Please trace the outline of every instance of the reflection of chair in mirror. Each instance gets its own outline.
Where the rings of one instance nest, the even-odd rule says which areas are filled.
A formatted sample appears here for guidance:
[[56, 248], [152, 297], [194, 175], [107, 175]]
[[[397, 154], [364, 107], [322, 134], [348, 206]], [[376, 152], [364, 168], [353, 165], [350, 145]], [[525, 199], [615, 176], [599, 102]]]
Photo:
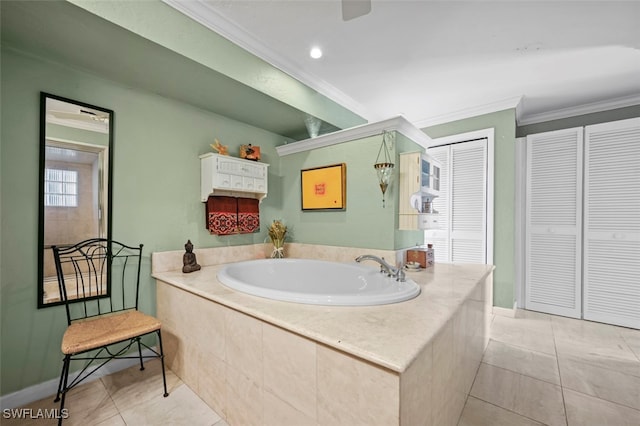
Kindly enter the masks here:
[[[138, 247], [131, 247], [117, 242], [104, 239], [89, 239], [72, 246], [53, 247], [57, 275], [61, 298], [65, 305], [68, 322], [68, 327], [64, 334], [61, 347], [64, 359], [56, 401], [60, 401], [60, 413], [63, 413], [66, 393], [112, 359], [119, 358], [140, 359], [140, 370], [144, 369], [143, 359], [157, 357], [161, 360], [164, 390], [164, 397], [168, 396], [165, 373], [160, 320], [138, 311], [142, 244]], [[89, 296], [90, 290], [107, 285], [107, 296], [96, 296], [83, 299], [71, 299], [67, 297], [67, 284], [70, 279], [80, 295]], [[157, 333], [158, 350], [149, 347], [140, 338], [151, 333]], [[71, 361], [84, 361], [82, 368], [75, 378], [69, 379]], [[138, 355], [128, 356], [129, 348], [137, 343]], [[142, 346], [151, 351], [152, 355], [143, 355]]]

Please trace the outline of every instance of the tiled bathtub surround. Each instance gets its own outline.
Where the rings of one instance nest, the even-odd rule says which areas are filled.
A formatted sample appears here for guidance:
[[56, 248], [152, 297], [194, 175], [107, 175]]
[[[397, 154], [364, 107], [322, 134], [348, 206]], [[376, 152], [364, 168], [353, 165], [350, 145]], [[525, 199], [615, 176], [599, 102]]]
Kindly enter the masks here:
[[[231, 424], [403, 424], [455, 424], [458, 420], [488, 339], [492, 267], [483, 265], [439, 265], [429, 270], [411, 274], [411, 278], [421, 285], [422, 294], [413, 300], [393, 305], [351, 308], [303, 305], [264, 299], [232, 291], [217, 283], [216, 274], [221, 266], [209, 266], [209, 253], [196, 253], [203, 270], [189, 274], [168, 270], [162, 264], [167, 253], [153, 255], [153, 270], [158, 283], [158, 316], [162, 321], [168, 366], [208, 404]], [[349, 260], [371, 250], [326, 248], [291, 244], [289, 256], [341, 260]], [[263, 258], [264, 249], [258, 247], [251, 253], [246, 249], [235, 252], [231, 247], [227, 253], [233, 261], [246, 259], [248, 254]], [[224, 258], [222, 251], [210, 255], [219, 261]], [[171, 252], [180, 260], [174, 268], [181, 267], [181, 252]]]
[[[458, 426], [541, 426], [544, 422], [566, 424], [570, 426], [636, 426], [640, 424], [640, 410], [632, 407], [640, 400], [640, 330], [636, 330], [519, 310], [515, 318], [495, 316], [491, 326], [491, 338]], [[96, 424], [114, 426], [164, 425], [171, 424], [183, 425], [228, 426], [225, 422], [170, 370], [166, 373], [170, 395], [167, 399], [162, 397], [160, 363], [154, 360], [146, 363], [146, 370], [140, 371], [137, 365], [73, 389], [69, 397], [74, 399], [65, 425]], [[283, 426], [300, 426], [305, 424], [297, 417], [285, 414], [275, 417], [274, 411], [288, 408], [279, 402], [281, 398], [263, 395], [264, 416]], [[521, 346], [515, 337], [538, 333], [543, 348], [554, 347], [553, 353], [544, 353]], [[295, 352], [278, 368], [272, 370], [276, 375], [290, 363], [301, 361], [303, 369], [311, 369], [306, 353]], [[55, 424], [44, 420], [1, 418], [0, 424], [27, 426]], [[58, 408], [52, 396], [21, 407], [31, 411]], [[425, 399], [431, 382], [427, 379], [414, 395], [417, 404]], [[588, 368], [564, 369], [562, 359], [570, 358]], [[558, 402], [564, 405], [564, 414], [561, 419], [557, 410], [552, 414], [541, 407], [557, 407]], [[504, 398], [503, 385], [511, 383], [511, 398]], [[307, 407], [310, 399], [300, 394], [299, 407]], [[417, 380], [421, 372], [415, 371], [409, 376]], [[540, 399], [540, 388], [550, 390]], [[408, 424], [419, 424], [418, 420], [408, 419]], [[561, 386], [561, 395], [554, 390], [557, 385]]]
[[[285, 257], [314, 259], [341, 262], [353, 261], [358, 256], [365, 253], [383, 257], [388, 260], [396, 259], [396, 251], [366, 249], [349, 247], [325, 246], [294, 243], [285, 243]], [[241, 261], [268, 257], [274, 247], [269, 243], [261, 244], [221, 247], [200, 249], [194, 248], [198, 263], [202, 266], [211, 266]], [[152, 253], [152, 273], [182, 270], [182, 258], [185, 250], [175, 250], [177, 251], [157, 252]]]

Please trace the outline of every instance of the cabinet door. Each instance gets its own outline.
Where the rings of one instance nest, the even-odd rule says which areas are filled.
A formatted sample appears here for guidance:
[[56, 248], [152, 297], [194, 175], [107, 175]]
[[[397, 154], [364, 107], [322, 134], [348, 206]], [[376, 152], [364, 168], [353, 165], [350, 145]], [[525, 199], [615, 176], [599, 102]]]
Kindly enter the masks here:
[[417, 216], [418, 211], [413, 208], [410, 204], [410, 198], [412, 194], [420, 190], [420, 152], [414, 152], [410, 153], [404, 153], [400, 154], [399, 202], [399, 229], [404, 230], [416, 230], [418, 225]]
[[578, 318], [581, 316], [581, 267], [582, 167], [583, 134], [582, 127], [527, 136], [527, 167], [526, 222], [526, 280], [525, 300], [527, 309]]
[[450, 174], [450, 166], [449, 162], [450, 156], [450, 145], [428, 148], [428, 154], [441, 163], [440, 176], [440, 195], [433, 200], [432, 205], [433, 209], [438, 212], [439, 228], [425, 231], [425, 238], [427, 242], [433, 244], [434, 250], [434, 259], [436, 263], [451, 263], [450, 240], [450, 208], [449, 204], [451, 191], [449, 178]]
[[433, 207], [439, 214], [440, 229], [426, 231], [426, 240], [434, 245], [435, 262], [478, 263], [486, 263], [487, 259], [487, 140], [481, 139], [456, 144], [429, 148], [428, 153], [443, 165], [440, 171], [440, 196], [434, 199]]
[[231, 187], [233, 190], [237, 190], [239, 191], [243, 190], [244, 185], [243, 178], [242, 176], [238, 175], [231, 175]]
[[226, 188], [231, 188], [231, 175], [223, 173], [218, 173], [214, 175], [214, 178], [213, 187], [217, 188], [228, 189]]
[[584, 272], [584, 318], [629, 327], [640, 328], [640, 118], [585, 127]]
[[487, 144], [485, 139], [463, 143], [451, 145], [450, 160], [450, 173], [449, 177], [451, 192], [450, 210], [451, 246], [451, 257], [453, 263], [486, 263], [486, 221], [487, 203], [486, 199], [487, 189]]
[[248, 191], [255, 191], [255, 179], [251, 177], [243, 177], [243, 185], [242, 183], [243, 190]]

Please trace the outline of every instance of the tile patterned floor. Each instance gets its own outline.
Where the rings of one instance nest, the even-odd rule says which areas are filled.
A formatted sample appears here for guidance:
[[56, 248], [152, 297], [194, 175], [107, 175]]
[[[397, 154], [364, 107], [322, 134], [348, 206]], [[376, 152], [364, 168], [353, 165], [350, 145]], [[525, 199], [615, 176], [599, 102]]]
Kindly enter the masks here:
[[529, 425], [610, 426], [640, 425], [640, 331], [527, 311], [518, 311], [516, 318], [494, 316], [491, 329], [491, 338], [459, 422], [459, 426]]
[[[497, 316], [492, 321], [491, 338], [460, 419], [457, 426], [518, 426], [522, 425], [609, 426], [640, 425], [640, 331], [526, 311], [518, 311], [516, 318]], [[151, 361], [143, 372], [133, 367], [81, 386], [69, 393], [67, 406], [71, 414], [64, 425], [136, 426], [143, 425], [181, 425], [228, 426], [225, 422], [173, 373], [168, 371], [167, 378], [170, 397], [163, 399], [159, 362]], [[56, 422], [43, 420], [2, 419], [2, 425], [48, 425]], [[33, 410], [58, 408], [52, 397], [25, 406]]]

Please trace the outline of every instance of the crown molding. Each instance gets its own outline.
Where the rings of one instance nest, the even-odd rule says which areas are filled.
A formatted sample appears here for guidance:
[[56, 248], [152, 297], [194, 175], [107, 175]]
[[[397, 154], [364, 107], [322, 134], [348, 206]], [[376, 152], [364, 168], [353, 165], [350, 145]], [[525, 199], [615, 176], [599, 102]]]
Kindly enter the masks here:
[[521, 126], [562, 119], [588, 114], [606, 111], [614, 109], [640, 105], [640, 94], [635, 94], [605, 101], [595, 102], [573, 107], [564, 108], [542, 113], [528, 115], [518, 120], [518, 125]]
[[516, 117], [522, 114], [521, 107], [523, 96], [520, 95], [479, 105], [440, 115], [425, 118], [414, 122], [418, 128], [422, 128], [469, 118], [513, 108], [516, 109]]
[[84, 130], [91, 131], [99, 133], [108, 134], [109, 132], [109, 123], [96, 121], [97, 122], [83, 122], [76, 120], [63, 119], [55, 117], [51, 114], [47, 114], [46, 118], [46, 122], [52, 124]]
[[330, 133], [276, 147], [276, 151], [280, 157], [334, 145], [380, 134], [384, 131], [397, 131], [425, 148], [429, 147], [432, 139], [402, 116], [397, 116], [389, 119], [357, 126], [351, 128]]
[[179, 0], [161, 0], [166, 4], [180, 12], [266, 62], [275, 67], [336, 103], [367, 120], [373, 119], [374, 114], [358, 102], [322, 79], [308, 72], [279, 54], [242, 28], [215, 10], [213, 6], [202, 0], [183, 1]]

